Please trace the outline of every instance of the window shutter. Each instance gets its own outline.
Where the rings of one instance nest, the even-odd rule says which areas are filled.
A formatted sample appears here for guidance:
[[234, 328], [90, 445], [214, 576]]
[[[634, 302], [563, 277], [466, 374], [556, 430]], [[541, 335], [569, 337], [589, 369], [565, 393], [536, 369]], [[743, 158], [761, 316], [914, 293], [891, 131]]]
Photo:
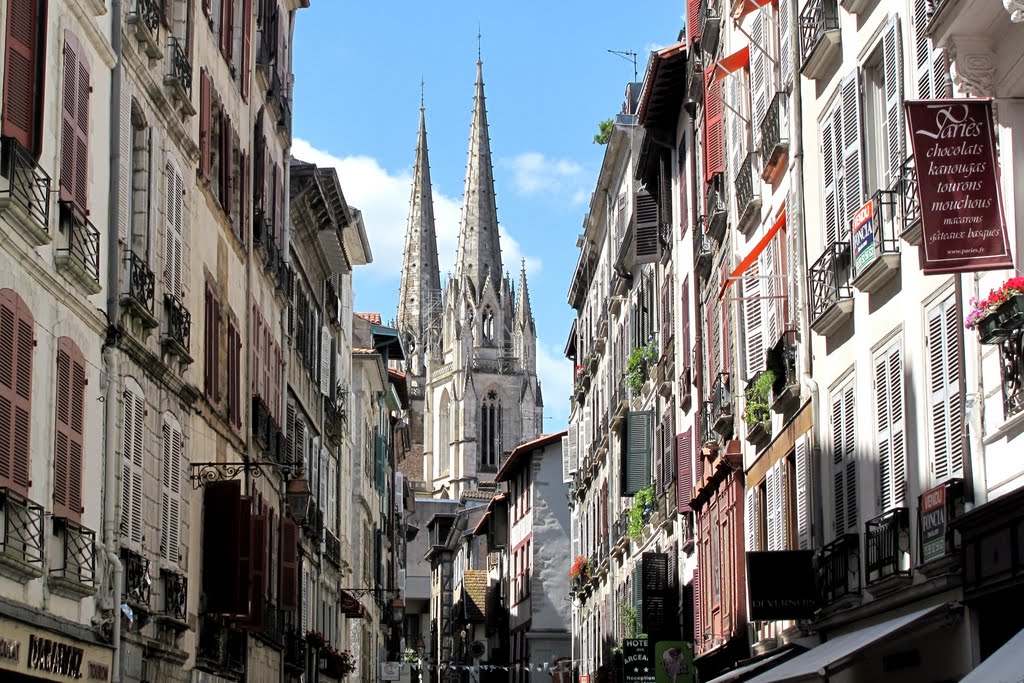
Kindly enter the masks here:
[[126, 387], [123, 396], [123, 445], [121, 531], [125, 539], [136, 546], [141, 545], [143, 539], [142, 522], [143, 488], [143, 445], [145, 422], [145, 403], [143, 395]]
[[687, 429], [684, 433], [676, 436], [676, 449], [678, 478], [677, 491], [677, 504], [679, 513], [691, 512], [691, 502], [693, 494], [692, 454], [693, 450], [691, 429]]
[[666, 408], [666, 413], [663, 418], [662, 423], [661, 462], [661, 492], [667, 492], [676, 478], [676, 469], [677, 459], [675, 455], [675, 440], [674, 429], [671, 423], [671, 412], [675, 409], [670, 406]]
[[204, 390], [207, 396], [212, 398], [214, 394], [213, 385], [213, 361], [214, 357], [213, 348], [214, 329], [215, 325], [214, 298], [208, 283], [204, 293]]
[[688, 42], [692, 46], [700, 39], [701, 33], [701, 14], [702, 4], [699, 2], [687, 2], [687, 12], [686, 19]]
[[797, 547], [801, 550], [808, 550], [812, 548], [810, 512], [811, 501], [810, 497], [812, 488], [809, 479], [809, 468], [808, 437], [806, 434], [796, 438], [794, 455], [795, 467], [796, 491], [795, 511]]
[[561, 438], [562, 460], [562, 469], [563, 483], [567, 483], [571, 482], [572, 478], [570, 471], [569, 439], [567, 435]]
[[899, 16], [895, 15], [890, 20], [884, 32], [882, 41], [883, 49], [885, 100], [886, 154], [887, 188], [893, 188], [902, 176], [902, 166], [905, 155], [904, 149], [903, 90], [902, 76], [903, 70], [902, 44], [900, 30]]
[[247, 99], [249, 95], [250, 85], [250, 74], [252, 15], [252, 0], [242, 0], [242, 40], [240, 61], [241, 65], [241, 91], [242, 97]]
[[569, 472], [572, 473], [576, 472], [578, 468], [578, 439], [579, 423], [570, 425], [568, 436], [569, 459], [568, 460]]
[[927, 36], [927, 27], [933, 12], [935, 0], [914, 0], [914, 5], [915, 63], [919, 99], [941, 99], [952, 95], [946, 80], [948, 70], [944, 52], [935, 48], [932, 42]]
[[640, 560], [634, 562], [631, 574], [631, 601], [636, 615], [638, 632], [644, 632], [645, 626], [643, 620], [644, 613], [643, 598], [643, 565], [641, 556]]
[[241, 241], [245, 243], [250, 233], [250, 195], [248, 191], [250, 171], [250, 159], [248, 154], [244, 151], [239, 151], [239, 184], [237, 202], [239, 217], [239, 227], [238, 234]]
[[224, 57], [231, 63], [233, 58], [232, 52], [233, 44], [233, 8], [235, 0], [221, 0], [220, 43], [220, 48]]
[[836, 132], [833, 119], [830, 114], [822, 123], [820, 132], [823, 152], [821, 156], [822, 172], [822, 188], [823, 198], [822, 203], [826, 243], [830, 246], [839, 240], [839, 211], [840, 200], [837, 194], [836, 177], [835, 151], [838, 146], [836, 142]]
[[931, 309], [927, 315], [927, 344], [929, 368], [929, 403], [931, 422], [929, 431], [930, 435], [934, 483], [940, 483], [950, 477], [962, 476], [963, 464], [963, 413], [960, 401], [960, 351], [958, 335], [959, 315], [953, 296], [949, 296]]
[[654, 489], [656, 494], [660, 494], [661, 489], [664, 479], [663, 446], [665, 440], [664, 423], [664, 419], [655, 424], [655, 430], [653, 446], [653, 467]]
[[880, 472], [880, 501], [883, 512], [904, 503], [905, 497], [906, 478], [902, 364], [900, 347], [898, 341], [875, 358], [875, 380], [878, 451]]
[[783, 512], [780, 508], [781, 496], [781, 490], [784, 483], [780, 466], [781, 460], [775, 463], [766, 473], [766, 508], [765, 512], [767, 537], [766, 542], [767, 550], [773, 551], [782, 549], [784, 541], [782, 537], [782, 520]]
[[[684, 374], [688, 375], [692, 374], [692, 366], [690, 342], [690, 305], [689, 274], [683, 280], [680, 297], [681, 319], [681, 331], [680, 348], [682, 352], [682, 365], [684, 369]], [[688, 387], [679, 387], [680, 393], [685, 395], [689, 393]], [[685, 381], [690, 382], [692, 378], [686, 376]]]
[[331, 367], [330, 364], [332, 340], [328, 326], [322, 326], [320, 338], [320, 371], [319, 381], [321, 395], [330, 396]]
[[623, 495], [632, 496], [650, 483], [651, 473], [652, 437], [653, 411], [631, 411], [627, 414], [626, 429], [626, 459], [625, 488]]
[[82, 477], [84, 434], [84, 419], [85, 365], [84, 356], [70, 337], [62, 337], [58, 342], [56, 365], [55, 433], [54, 458], [54, 515], [80, 522], [82, 510]]
[[693, 629], [695, 640], [697, 644], [698, 651], [703, 650], [702, 644], [705, 636], [703, 626], [704, 620], [702, 611], [704, 604], [704, 600], [702, 592], [702, 586], [703, 582], [701, 578], [705, 563], [699, 563], [693, 574], [692, 583], [692, 589], [693, 603], [692, 607], [693, 615]]
[[260, 632], [266, 625], [266, 606], [268, 567], [269, 516], [262, 514], [252, 514], [250, 522], [250, 561], [248, 581], [251, 587], [251, 598], [248, 616], [243, 625], [247, 628]]
[[669, 589], [668, 568], [668, 557], [666, 553], [658, 552], [643, 552], [642, 557], [642, 575], [643, 583], [642, 606], [642, 622], [646, 633], [653, 634], [663, 633], [668, 624], [667, 594]]
[[338, 468], [336, 462], [328, 456], [328, 473], [327, 477], [328, 481], [328, 517], [327, 526], [333, 533], [337, 534], [337, 486]]
[[770, 66], [767, 58], [763, 50], [768, 48], [768, 26], [773, 7], [769, 6], [756, 10], [750, 34], [752, 44], [749, 48], [751, 88], [751, 102], [752, 116], [750, 122], [753, 134], [753, 145], [756, 150], [760, 145], [760, 125], [764, 118], [766, 112], [769, 99], [774, 92], [770, 92], [769, 73]]
[[[723, 105], [723, 88], [721, 80], [710, 79], [707, 85], [704, 110], [705, 120], [704, 152], [705, 158], [705, 182], [709, 182], [716, 174], [724, 172]], [[711, 63], [708, 72], [713, 74], [715, 70], [715, 65]]]
[[183, 295], [183, 194], [183, 180], [177, 166], [169, 157], [165, 168], [166, 176], [165, 251], [164, 277], [165, 291], [179, 300]]
[[0, 291], [0, 437], [0, 482], [27, 496], [30, 481], [29, 477], [30, 451], [32, 357], [35, 343], [34, 334], [34, 319], [21, 297], [12, 290], [4, 289]]
[[230, 614], [244, 619], [251, 615], [252, 596], [255, 591], [251, 581], [251, 576], [254, 548], [252, 542], [252, 523], [253, 511], [251, 498], [247, 496], [242, 496], [239, 501], [238, 523], [235, 532], [238, 538], [238, 550], [237, 559], [233, 566], [234, 570], [234, 599]]
[[745, 495], [745, 503], [744, 512], [746, 532], [746, 552], [759, 551], [761, 548], [760, 531], [760, 513], [759, 506], [760, 498], [759, 487], [754, 487], [746, 490]]
[[779, 18], [779, 66], [783, 91], [788, 91], [793, 79], [793, 74], [791, 54], [793, 37], [791, 18], [792, 4], [793, 0], [779, 0], [778, 4]]
[[162, 427], [162, 459], [161, 524], [161, 554], [164, 559], [173, 564], [178, 563], [180, 546], [179, 537], [181, 521], [180, 516], [181, 497], [182, 453], [183, 442], [181, 429], [165, 417]]
[[851, 529], [856, 529], [858, 524], [858, 514], [856, 476], [854, 413], [854, 387], [852, 380], [832, 396], [831, 426], [833, 458], [833, 486], [835, 517], [834, 528], [837, 536]]
[[299, 538], [297, 525], [290, 517], [282, 516], [281, 521], [280, 587], [278, 599], [280, 610], [293, 613], [297, 608], [297, 590], [298, 548]]
[[45, 54], [41, 39], [40, 24], [45, 24], [46, 15], [38, 13], [39, 5], [36, 0], [10, 0], [8, 4], [7, 27], [5, 34], [5, 66], [2, 135], [14, 138], [27, 150], [36, 155], [36, 128], [39, 115], [39, 94], [38, 61]]
[[62, 122], [61, 135], [60, 200], [72, 202], [85, 216], [88, 208], [88, 142], [90, 73], [80, 42], [71, 30], [65, 30], [63, 65]]
[[761, 307], [764, 318], [763, 336], [765, 348], [773, 347], [782, 334], [783, 317], [781, 293], [785, 288], [784, 281], [780, 280], [781, 272], [779, 267], [778, 250], [782, 239], [777, 235], [769, 243], [759, 257], [760, 265], [761, 281]]
[[280, 419], [281, 388], [282, 378], [282, 372], [281, 347], [276, 341], [274, 344], [274, 362], [273, 366], [274, 376], [274, 381], [273, 404], [271, 408], [276, 420]]
[[272, 331], [268, 323], [263, 320], [262, 359], [263, 366], [262, 370], [263, 376], [261, 381], [262, 391], [262, 396], [265, 403], [269, 401], [271, 390], [271, 378], [270, 374], [272, 339]]
[[252, 317], [252, 336], [250, 341], [252, 354], [251, 381], [253, 394], [257, 396], [261, 396], [260, 383], [262, 325], [260, 312], [258, 306], [254, 303]]
[[730, 108], [722, 114], [728, 120], [728, 151], [729, 177], [735, 179], [738, 173], [740, 165], [747, 153], [747, 138], [748, 134], [747, 123], [742, 120], [741, 116], [745, 115], [749, 120], [749, 99], [750, 94], [745, 87], [747, 75], [745, 69], [729, 77], [727, 86], [723, 84]]
[[207, 70], [202, 68], [200, 74], [200, 112], [199, 116], [200, 132], [199, 142], [200, 154], [200, 172], [203, 179], [209, 181], [211, 173], [211, 140], [212, 124], [211, 101], [211, 80]]
[[294, 403], [289, 401], [286, 408], [286, 427], [287, 447], [288, 451], [287, 455], [289, 462], [296, 462], [294, 455], [295, 447], [296, 413]]
[[744, 318], [743, 328], [746, 376], [748, 381], [765, 368], [765, 344], [763, 318], [763, 307], [767, 302], [762, 296], [762, 272], [756, 261], [749, 266], [743, 279], [742, 298], [742, 307]]
[[844, 78], [841, 91], [843, 115], [843, 138], [844, 148], [843, 153], [845, 200], [845, 212], [842, 216], [841, 233], [844, 242], [849, 239], [850, 223], [854, 214], [864, 202], [861, 144], [861, 114], [859, 84], [859, 74], [856, 69]]
[[659, 221], [657, 201], [645, 190], [636, 194], [634, 252], [636, 263], [654, 263], [660, 259], [660, 243], [658, 232]]
[[202, 587], [205, 594], [207, 612], [211, 614], [236, 614], [237, 568], [241, 551], [239, 535], [241, 507], [241, 482], [237, 481], [211, 482], [204, 486], [203, 533], [203, 557]]

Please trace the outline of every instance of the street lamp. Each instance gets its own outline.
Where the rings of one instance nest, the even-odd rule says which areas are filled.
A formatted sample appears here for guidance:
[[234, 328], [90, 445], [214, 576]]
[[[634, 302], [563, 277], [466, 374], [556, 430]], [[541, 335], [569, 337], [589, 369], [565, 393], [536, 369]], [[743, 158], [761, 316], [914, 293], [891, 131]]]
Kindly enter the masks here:
[[285, 495], [288, 511], [291, 517], [301, 527], [307, 516], [310, 502], [312, 498], [312, 493], [308, 481], [301, 472], [299, 475], [287, 482]]
[[404, 623], [405, 607], [404, 601], [401, 597], [397, 596], [390, 601], [392, 623], [396, 625], [400, 625]]

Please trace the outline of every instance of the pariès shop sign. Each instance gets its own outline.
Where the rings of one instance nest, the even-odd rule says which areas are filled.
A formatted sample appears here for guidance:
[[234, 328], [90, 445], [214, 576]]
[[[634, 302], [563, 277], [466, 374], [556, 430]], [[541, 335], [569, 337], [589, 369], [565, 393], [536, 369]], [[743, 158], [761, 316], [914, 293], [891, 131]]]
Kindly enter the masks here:
[[1011, 268], [1013, 264], [1001, 198], [991, 99], [946, 99], [942, 100], [907, 100], [905, 104], [918, 182], [923, 241], [922, 246], [922, 268], [927, 275]]
[[107, 648], [73, 640], [57, 634], [29, 627], [19, 622], [0, 618], [0, 681], [5, 679], [4, 672], [15, 672], [39, 679], [61, 683], [80, 680], [84, 683], [109, 683], [113, 652]]

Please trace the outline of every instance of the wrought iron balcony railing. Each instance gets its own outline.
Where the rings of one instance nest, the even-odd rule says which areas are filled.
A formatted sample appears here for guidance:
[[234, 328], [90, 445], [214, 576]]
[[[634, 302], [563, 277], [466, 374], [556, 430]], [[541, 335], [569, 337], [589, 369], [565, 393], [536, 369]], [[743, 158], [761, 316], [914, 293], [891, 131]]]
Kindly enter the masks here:
[[75, 593], [88, 594], [95, 592], [96, 580], [95, 553], [95, 532], [69, 519], [54, 517], [54, 527], [61, 542], [61, 566], [50, 570], [51, 585], [55, 579], [68, 586], [74, 586]]
[[917, 172], [913, 157], [909, 156], [902, 166], [902, 185], [900, 194], [901, 200], [901, 212], [903, 224], [903, 230], [902, 237], [912, 244], [919, 244], [921, 240], [921, 212]]
[[324, 544], [325, 550], [325, 557], [334, 567], [340, 569], [341, 561], [341, 556], [340, 541], [328, 528], [325, 532], [325, 540]]
[[278, 260], [276, 272], [277, 278], [277, 292], [287, 300], [292, 300], [294, 285], [294, 272], [289, 263], [282, 258]]
[[190, 342], [191, 315], [182, 302], [170, 294], [165, 294], [165, 305], [167, 320], [167, 328], [164, 343], [170, 347], [172, 351], [185, 359], [190, 360], [189, 352]]
[[893, 509], [865, 523], [866, 560], [865, 565], [867, 585], [871, 585], [892, 577], [902, 576], [907, 577], [911, 576], [911, 550], [910, 513], [907, 507]]
[[699, 422], [699, 428], [698, 443], [705, 447], [718, 445], [718, 437], [714, 429], [714, 409], [713, 402], [709, 401], [705, 401], [701, 407]]
[[718, 373], [711, 388], [710, 397], [712, 426], [715, 432], [727, 439], [732, 435], [734, 414], [733, 407], [733, 394], [731, 386], [729, 373]]
[[712, 238], [715, 242], [720, 244], [724, 236], [727, 223], [727, 208], [723, 174], [719, 173], [714, 176], [708, 184], [705, 207], [706, 234]]
[[29, 151], [24, 148], [16, 139], [4, 136], [0, 141], [0, 210], [7, 211], [13, 210], [22, 218], [19, 222], [28, 236], [37, 244], [47, 243], [50, 239], [48, 234], [51, 179], [36, 162]]
[[256, 208], [253, 213], [253, 242], [262, 252], [265, 263], [271, 260], [272, 255], [276, 255], [277, 248], [275, 240], [273, 220], [271, 216], [264, 210], [260, 208]]
[[67, 242], [56, 250], [56, 263], [72, 279], [81, 285], [88, 293], [93, 294], [99, 292], [99, 268], [100, 234], [87, 218], [69, 202], [60, 202], [60, 228]]
[[284, 635], [286, 623], [285, 614], [272, 602], [267, 601], [265, 608], [266, 617], [264, 629], [261, 635], [270, 642], [279, 646], [284, 645]]
[[134, 26], [136, 39], [142, 44], [147, 57], [155, 59], [162, 56], [159, 43], [159, 31], [163, 13], [162, 3], [158, 0], [135, 0], [133, 7], [126, 18], [127, 23]]
[[811, 315], [811, 327], [822, 334], [828, 334], [852, 312], [853, 294], [849, 280], [850, 268], [850, 245], [846, 242], [837, 242], [827, 247], [821, 256], [809, 269], [809, 280]]
[[193, 74], [193, 69], [183, 42], [174, 36], [169, 36], [168, 41], [168, 70], [166, 78], [166, 83], [174, 88], [180, 98], [187, 100], [191, 98]]
[[122, 302], [134, 310], [149, 322], [154, 323], [150, 327], [155, 326], [154, 309], [155, 287], [155, 275], [143, 257], [130, 250], [124, 252], [123, 261], [125, 272], [125, 287]]
[[700, 43], [704, 51], [713, 56], [717, 49], [722, 19], [722, 12], [719, 6], [720, 0], [701, 0], [701, 25], [702, 23]]
[[274, 438], [277, 428], [268, 408], [262, 398], [257, 395], [252, 395], [252, 418], [251, 422], [252, 436], [264, 452], [274, 452]]
[[824, 604], [831, 604], [845, 597], [860, 595], [860, 578], [859, 534], [843, 534], [821, 548], [816, 555], [816, 571], [818, 592]]
[[737, 208], [737, 227], [741, 232], [745, 232], [751, 227], [756, 225], [760, 216], [761, 199], [760, 194], [760, 182], [755, 182], [754, 166], [755, 152], [751, 152], [740, 162], [734, 184]]
[[134, 608], [150, 611], [150, 603], [152, 578], [150, 572], [150, 560], [135, 552], [123, 547], [122, 552], [122, 561], [124, 568], [124, 580], [123, 599]]
[[43, 507], [10, 488], [2, 487], [0, 493], [0, 562], [12, 569], [15, 573], [24, 578], [33, 578], [43, 575], [43, 551], [44, 543], [43, 524], [44, 512]]
[[713, 259], [714, 246], [711, 240], [705, 230], [705, 224], [704, 217], [700, 216], [692, 231], [693, 237], [694, 268], [700, 277], [706, 277], [710, 272]]
[[344, 405], [341, 399], [336, 400], [326, 395], [323, 400], [324, 406], [324, 429], [328, 436], [337, 440], [342, 438], [345, 432], [347, 424], [347, 417]]
[[999, 342], [999, 354], [1004, 413], [1004, 417], [1008, 419], [1024, 410], [1024, 329], [1018, 328], [1009, 333], [1009, 336]]
[[181, 622], [186, 621], [187, 613], [187, 593], [188, 581], [186, 577], [163, 567], [161, 574], [163, 581], [163, 605], [161, 613], [166, 616]]
[[837, 0], [808, 0], [799, 16], [801, 54], [802, 58], [802, 73], [810, 78], [816, 78], [821, 75], [822, 69], [828, 61], [839, 44], [839, 26]]
[[302, 632], [295, 628], [289, 628], [285, 631], [284, 638], [285, 644], [284, 661], [285, 667], [294, 671], [305, 671], [307, 655], [307, 644]]
[[761, 178], [770, 183], [787, 157], [789, 149], [789, 139], [788, 94], [781, 91], [776, 93], [769, 105], [764, 118], [760, 123], [761, 143], [763, 159]]
[[861, 290], [871, 292], [897, 272], [900, 264], [900, 236], [897, 227], [896, 209], [899, 199], [895, 191], [878, 190], [872, 198], [873, 218], [869, 224], [851, 226], [852, 260], [852, 284]]
[[323, 536], [324, 526], [324, 514], [316, 502], [311, 502], [306, 519], [303, 524], [303, 530], [307, 537], [316, 543], [320, 542]]
[[201, 662], [204, 666], [216, 670], [233, 672], [239, 674], [244, 672], [247, 652], [245, 634], [212, 617], [204, 617], [201, 622], [196, 656], [197, 662]]

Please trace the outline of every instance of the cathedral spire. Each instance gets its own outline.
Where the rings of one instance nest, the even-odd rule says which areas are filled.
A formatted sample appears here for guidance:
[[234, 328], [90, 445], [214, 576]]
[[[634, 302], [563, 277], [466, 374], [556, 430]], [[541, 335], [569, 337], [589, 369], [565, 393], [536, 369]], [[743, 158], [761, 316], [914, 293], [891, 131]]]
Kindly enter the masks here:
[[533, 319], [527, 283], [525, 257], [522, 262], [516, 311], [517, 311], [517, 323], [522, 327], [532, 326]]
[[462, 211], [459, 228], [456, 273], [457, 279], [468, 278], [478, 290], [489, 275], [493, 282], [501, 282], [502, 269], [493, 175], [482, 73], [482, 60], [477, 59], [476, 91], [471, 126]]
[[405, 334], [410, 335], [416, 346], [413, 353], [422, 352], [428, 340], [426, 333], [431, 324], [431, 314], [440, 312], [440, 281], [431, 184], [425, 125], [425, 108], [422, 103], [422, 86], [421, 82], [421, 101], [417, 148], [407, 226], [406, 239], [399, 298], [397, 326]]

